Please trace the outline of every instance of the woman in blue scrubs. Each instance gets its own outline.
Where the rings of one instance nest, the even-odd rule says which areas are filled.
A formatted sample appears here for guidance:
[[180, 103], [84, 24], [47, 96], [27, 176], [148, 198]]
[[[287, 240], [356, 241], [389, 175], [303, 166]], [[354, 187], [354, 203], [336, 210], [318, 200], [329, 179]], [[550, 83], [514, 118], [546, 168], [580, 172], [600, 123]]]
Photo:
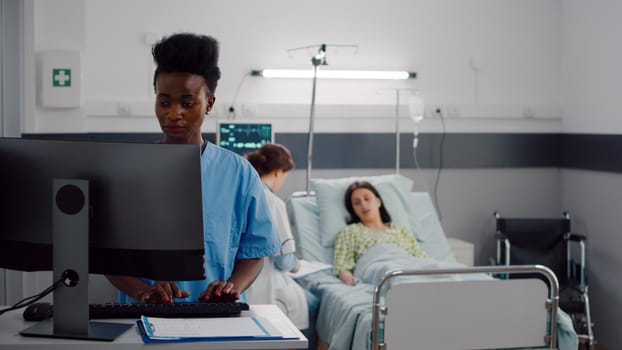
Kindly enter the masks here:
[[[280, 251], [280, 243], [273, 229], [270, 212], [266, 200], [262, 183], [251, 165], [237, 154], [221, 148], [202, 138], [201, 127], [205, 118], [213, 108], [215, 101], [214, 93], [220, 76], [218, 64], [219, 45], [213, 37], [188, 33], [179, 33], [164, 38], [153, 46], [152, 53], [157, 67], [154, 74], [154, 87], [156, 95], [155, 112], [163, 133], [162, 143], [183, 144], [195, 144], [201, 148], [201, 161], [206, 271], [206, 279], [198, 281], [150, 281], [128, 276], [106, 276], [123, 293], [120, 302], [133, 301], [144, 303], [164, 302], [171, 303], [177, 298], [188, 300], [236, 300], [244, 297], [241, 293], [249, 287], [262, 269], [263, 257], [271, 256]], [[167, 215], [164, 211], [153, 215]]]

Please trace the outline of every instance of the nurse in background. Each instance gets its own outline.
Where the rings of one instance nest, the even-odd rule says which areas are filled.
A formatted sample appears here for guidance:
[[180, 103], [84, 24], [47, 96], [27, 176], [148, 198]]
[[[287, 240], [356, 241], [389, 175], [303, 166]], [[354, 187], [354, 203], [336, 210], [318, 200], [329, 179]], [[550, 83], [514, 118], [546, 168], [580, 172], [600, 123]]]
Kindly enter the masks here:
[[319, 300], [316, 296], [301, 287], [287, 272], [296, 272], [299, 268], [299, 261], [295, 255], [295, 245], [284, 202], [274, 193], [280, 190], [290, 170], [295, 166], [290, 151], [281, 144], [266, 144], [259, 149], [245, 155], [248, 160], [257, 171], [265, 187], [266, 196], [275, 228], [281, 243], [281, 251], [273, 256], [265, 258], [264, 267], [262, 271], [251, 287], [247, 291], [248, 302], [252, 304], [276, 304], [305, 335], [309, 341], [309, 349], [317, 349], [317, 336], [315, 332], [314, 321], [317, 313]]

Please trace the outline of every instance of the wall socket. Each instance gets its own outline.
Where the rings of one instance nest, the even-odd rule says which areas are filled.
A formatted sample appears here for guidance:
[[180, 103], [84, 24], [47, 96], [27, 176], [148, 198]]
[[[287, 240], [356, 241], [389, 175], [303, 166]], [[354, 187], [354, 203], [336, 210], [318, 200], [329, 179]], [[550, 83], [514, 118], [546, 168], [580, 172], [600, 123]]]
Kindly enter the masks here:
[[427, 105], [426, 107], [425, 116], [428, 118], [436, 118], [440, 116], [441, 114], [439, 113], [444, 113], [444, 109], [443, 106], [439, 105]]

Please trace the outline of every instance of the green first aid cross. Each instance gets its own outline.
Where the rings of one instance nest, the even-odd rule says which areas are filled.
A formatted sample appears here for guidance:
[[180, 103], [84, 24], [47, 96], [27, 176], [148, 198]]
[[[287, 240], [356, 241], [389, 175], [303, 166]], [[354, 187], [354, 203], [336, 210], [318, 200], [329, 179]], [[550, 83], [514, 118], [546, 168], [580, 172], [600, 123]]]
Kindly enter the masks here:
[[59, 68], [53, 68], [52, 71], [52, 77], [53, 87], [71, 87], [71, 69]]

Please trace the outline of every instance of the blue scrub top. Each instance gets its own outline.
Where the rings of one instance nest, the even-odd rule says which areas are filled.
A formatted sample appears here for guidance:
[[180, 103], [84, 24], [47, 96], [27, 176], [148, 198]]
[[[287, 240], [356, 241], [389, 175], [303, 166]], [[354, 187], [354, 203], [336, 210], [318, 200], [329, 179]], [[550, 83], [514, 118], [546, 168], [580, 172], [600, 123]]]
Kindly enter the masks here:
[[[241, 259], [260, 258], [276, 254], [281, 249], [278, 237], [273, 228], [270, 211], [266, 200], [262, 183], [255, 170], [245, 158], [208, 142], [201, 156], [202, 184], [206, 274], [207, 279], [198, 281], [177, 281], [180, 289], [190, 291], [190, 297], [181, 300], [195, 301], [213, 280], [227, 280], [231, 275], [235, 261]], [[119, 303], [136, 301], [120, 292]], [[245, 301], [244, 293], [241, 301]]]

